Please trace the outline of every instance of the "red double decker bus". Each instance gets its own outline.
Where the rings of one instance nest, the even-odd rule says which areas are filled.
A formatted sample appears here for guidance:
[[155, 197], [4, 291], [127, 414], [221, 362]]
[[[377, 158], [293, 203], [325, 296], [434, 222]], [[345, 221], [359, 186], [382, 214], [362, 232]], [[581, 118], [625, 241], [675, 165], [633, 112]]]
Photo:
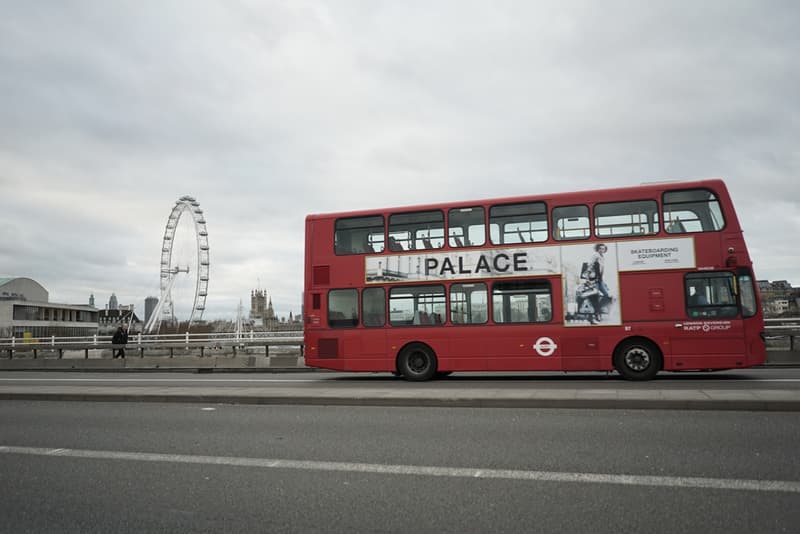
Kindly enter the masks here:
[[764, 324], [750, 259], [729, 193], [721, 179], [567, 193], [316, 215], [306, 217], [304, 316], [305, 361], [308, 366], [344, 371], [396, 372], [413, 381], [461, 371], [617, 371], [624, 379], [649, 380], [662, 370], [669, 371], [745, 368], [765, 362]]

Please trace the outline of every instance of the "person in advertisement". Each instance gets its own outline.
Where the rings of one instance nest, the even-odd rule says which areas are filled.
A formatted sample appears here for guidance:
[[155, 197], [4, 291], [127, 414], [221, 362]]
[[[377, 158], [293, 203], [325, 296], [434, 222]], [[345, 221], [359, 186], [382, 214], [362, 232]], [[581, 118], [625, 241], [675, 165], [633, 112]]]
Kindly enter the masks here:
[[[576, 300], [578, 304], [578, 317], [584, 316], [593, 325], [603, 322], [603, 312], [607, 313], [609, 306], [613, 300], [609, 293], [609, 289], [604, 279], [605, 271], [605, 255], [608, 247], [602, 243], [595, 244], [589, 261], [583, 263], [580, 276], [581, 282], [576, 292]], [[588, 301], [588, 307], [583, 304]]]
[[593, 270], [595, 275], [594, 277], [597, 283], [598, 290], [601, 296], [607, 299], [611, 298], [609, 294], [608, 287], [604, 280], [605, 262], [605, 255], [607, 251], [607, 247], [604, 243], [599, 243], [594, 246], [594, 251], [589, 263], [589, 269]]

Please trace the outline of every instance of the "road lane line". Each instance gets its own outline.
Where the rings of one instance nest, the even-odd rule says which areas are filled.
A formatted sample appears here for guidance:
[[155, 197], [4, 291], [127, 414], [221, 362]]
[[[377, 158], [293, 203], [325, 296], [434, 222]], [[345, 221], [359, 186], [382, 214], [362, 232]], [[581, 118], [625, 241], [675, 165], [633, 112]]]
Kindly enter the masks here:
[[0, 454], [64, 457], [103, 460], [158, 462], [213, 465], [240, 467], [377, 474], [510, 480], [541, 482], [563, 482], [679, 488], [690, 488], [764, 492], [800, 493], [800, 481], [713, 478], [705, 477], [683, 477], [543, 471], [403, 465], [256, 458], [111, 451], [77, 449], [0, 446]]

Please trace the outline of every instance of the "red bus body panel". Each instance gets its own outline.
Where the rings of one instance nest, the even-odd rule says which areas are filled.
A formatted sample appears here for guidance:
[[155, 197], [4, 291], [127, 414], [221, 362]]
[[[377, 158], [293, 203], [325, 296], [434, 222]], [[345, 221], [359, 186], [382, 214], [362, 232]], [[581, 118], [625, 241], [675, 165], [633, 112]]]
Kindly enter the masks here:
[[[722, 180], [706, 180], [581, 192], [448, 203], [308, 216], [306, 220], [304, 304], [305, 361], [308, 366], [344, 371], [395, 372], [398, 353], [407, 343], [424, 342], [436, 353], [439, 371], [613, 371], [613, 353], [624, 339], [643, 338], [658, 346], [663, 356], [663, 371], [742, 368], [763, 364], [766, 357], [760, 301], [753, 317], [745, 318], [741, 314], [721, 321], [692, 320], [688, 315], [683, 289], [686, 272], [729, 271], [739, 268], [753, 269], [731, 199]], [[706, 187], [716, 195], [726, 220], [723, 230], [680, 235], [694, 242], [695, 268], [618, 272], [618, 287], [621, 318], [618, 325], [566, 326], [562, 294], [564, 285], [563, 274], [536, 276], [549, 282], [552, 289], [552, 321], [544, 323], [498, 324], [458, 325], [446, 320], [442, 325], [418, 326], [390, 326], [388, 316], [384, 327], [330, 328], [326, 316], [328, 292], [332, 289], [366, 288], [364, 255], [335, 255], [333, 239], [337, 218], [382, 214], [386, 222], [392, 213], [449, 209], [468, 206], [483, 206], [488, 215], [490, 205], [543, 200], [548, 207], [579, 205], [593, 206], [602, 203], [656, 199], [660, 214], [663, 191]], [[603, 242], [629, 249], [636, 238], [590, 238], [581, 244]], [[546, 242], [528, 244], [533, 248], [571, 245], [564, 241], [553, 241], [552, 234]], [[647, 236], [650, 241], [675, 237], [665, 232], [662, 223], [657, 234]], [[482, 250], [499, 248], [488, 240]], [[447, 288], [458, 281], [436, 282]]]

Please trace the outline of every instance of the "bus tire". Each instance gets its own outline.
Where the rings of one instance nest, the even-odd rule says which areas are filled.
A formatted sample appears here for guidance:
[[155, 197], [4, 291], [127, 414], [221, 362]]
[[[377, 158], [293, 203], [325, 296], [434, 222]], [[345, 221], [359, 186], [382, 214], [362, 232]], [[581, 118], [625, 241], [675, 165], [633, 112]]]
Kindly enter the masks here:
[[653, 379], [663, 366], [663, 357], [658, 347], [647, 339], [639, 338], [634, 338], [623, 341], [614, 352], [614, 367], [625, 380], [641, 381]]
[[437, 371], [437, 360], [435, 354], [431, 348], [422, 343], [411, 343], [402, 349], [398, 356], [397, 365], [398, 372], [403, 375], [406, 380], [413, 381], [426, 381], [434, 377]]

